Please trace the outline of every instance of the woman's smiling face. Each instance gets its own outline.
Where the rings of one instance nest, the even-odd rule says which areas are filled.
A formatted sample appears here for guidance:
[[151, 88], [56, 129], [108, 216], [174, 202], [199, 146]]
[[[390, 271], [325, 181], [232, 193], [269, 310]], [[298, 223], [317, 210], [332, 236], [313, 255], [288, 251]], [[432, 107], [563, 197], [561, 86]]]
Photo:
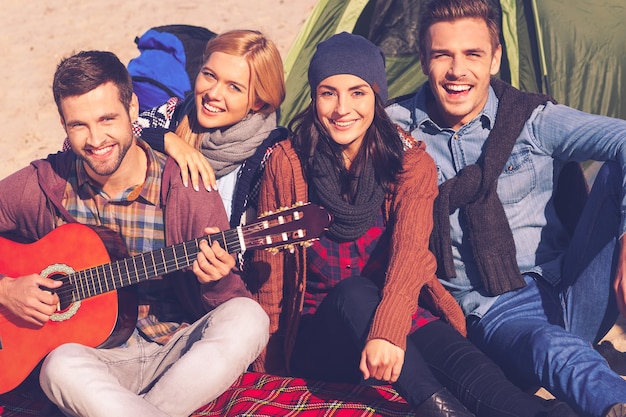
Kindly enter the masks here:
[[343, 146], [344, 151], [349, 158], [353, 158], [358, 152], [366, 133], [373, 121], [375, 110], [375, 93], [368, 83], [355, 75], [347, 74], [337, 74], [324, 79], [316, 88], [315, 106], [318, 118], [331, 138], [338, 144]]
[[242, 120], [248, 114], [250, 110], [254, 110], [250, 104], [250, 83], [251, 77], [249, 65], [243, 57], [231, 55], [221, 52], [213, 52], [206, 61], [200, 71], [195, 83], [195, 95], [198, 123], [205, 128], [219, 128], [231, 126]]

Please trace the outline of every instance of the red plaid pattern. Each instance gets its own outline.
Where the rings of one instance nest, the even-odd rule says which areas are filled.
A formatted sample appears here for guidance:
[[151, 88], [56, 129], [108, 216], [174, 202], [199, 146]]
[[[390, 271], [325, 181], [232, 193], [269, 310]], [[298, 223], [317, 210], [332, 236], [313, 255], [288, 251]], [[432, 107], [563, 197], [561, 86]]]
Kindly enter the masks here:
[[[387, 267], [389, 254], [387, 241], [381, 242], [381, 237], [385, 230], [384, 218], [380, 211], [373, 225], [363, 236], [354, 241], [340, 243], [323, 236], [307, 249], [308, 273], [306, 290], [302, 314], [314, 314], [319, 305], [331, 289], [342, 280], [358, 275], [379, 277]], [[419, 305], [412, 317], [410, 333], [439, 318]], [[379, 242], [385, 247], [372, 257]]]
[[[194, 412], [191, 417], [206, 417], [287, 416], [310, 417], [318, 416], [339, 417], [415, 417], [410, 407], [391, 386], [385, 385], [371, 387], [367, 386], [310, 381], [298, 378], [288, 378], [250, 372], [242, 375], [221, 396]], [[61, 412], [55, 411], [34, 382], [28, 390], [15, 390], [0, 396], [0, 417], [27, 417], [43, 415], [45, 410], [47, 417], [63, 417]]]
[[[360, 276], [367, 265], [368, 270], [382, 270], [387, 265], [368, 265], [371, 255], [376, 247], [385, 228], [382, 210], [378, 214], [373, 225], [369, 230], [356, 240], [347, 242], [338, 242], [329, 238], [324, 234], [307, 249], [307, 261], [308, 265], [307, 284], [302, 315], [314, 314], [319, 305], [334, 286], [343, 280], [355, 276]], [[380, 260], [371, 260], [377, 262]]]
[[409, 406], [391, 386], [367, 386], [310, 381], [298, 378], [288, 378], [256, 373], [245, 373], [223, 394], [214, 401], [196, 411], [192, 416], [211, 416], [215, 417], [244, 416], [290, 416], [307, 417], [320, 416], [353, 417], [402, 417], [415, 416]]

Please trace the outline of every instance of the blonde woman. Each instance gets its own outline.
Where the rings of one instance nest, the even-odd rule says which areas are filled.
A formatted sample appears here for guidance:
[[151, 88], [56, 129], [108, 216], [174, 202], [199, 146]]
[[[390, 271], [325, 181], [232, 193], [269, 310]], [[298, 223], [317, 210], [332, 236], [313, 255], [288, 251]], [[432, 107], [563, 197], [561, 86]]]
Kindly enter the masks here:
[[[203, 63], [195, 82], [194, 91], [183, 100], [172, 98], [165, 104], [142, 113], [137, 124], [136, 132], [154, 148], [170, 155], [181, 167], [183, 183], [199, 190], [201, 180], [207, 190], [218, 189], [233, 227], [244, 221], [248, 209], [254, 210], [256, 198], [255, 192], [262, 173], [264, 157], [268, 148], [277, 141], [286, 138], [286, 129], [277, 126], [277, 110], [286, 96], [282, 61], [275, 44], [261, 33], [253, 30], [233, 30], [219, 35], [207, 43]], [[253, 217], [257, 214], [253, 211], [247, 215]]]

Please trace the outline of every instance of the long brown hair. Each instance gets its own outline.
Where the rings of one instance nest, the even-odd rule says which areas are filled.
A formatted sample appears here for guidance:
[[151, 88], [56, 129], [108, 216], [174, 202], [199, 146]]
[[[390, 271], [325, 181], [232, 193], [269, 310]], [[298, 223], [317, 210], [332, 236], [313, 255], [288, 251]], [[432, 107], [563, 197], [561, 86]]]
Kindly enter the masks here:
[[316, 175], [313, 160], [318, 152], [326, 154], [331, 160], [335, 161], [335, 167], [341, 182], [342, 197], [349, 203], [357, 192], [358, 178], [369, 158], [373, 163], [376, 179], [385, 191], [389, 191], [396, 178], [402, 168], [403, 146], [396, 127], [387, 114], [380, 98], [377, 94], [375, 98], [374, 118], [366, 133], [361, 147], [349, 170], [345, 168], [341, 149], [330, 137], [317, 115], [314, 98], [308, 107], [296, 115], [288, 125], [292, 135], [291, 141], [301, 162], [306, 178]]

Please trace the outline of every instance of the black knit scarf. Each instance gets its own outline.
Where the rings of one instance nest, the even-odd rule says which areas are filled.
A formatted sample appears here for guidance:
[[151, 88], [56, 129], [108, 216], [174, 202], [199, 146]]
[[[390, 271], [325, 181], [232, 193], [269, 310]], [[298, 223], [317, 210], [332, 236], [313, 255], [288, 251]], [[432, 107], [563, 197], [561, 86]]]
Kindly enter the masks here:
[[516, 141], [532, 111], [539, 105], [554, 100], [546, 95], [522, 92], [497, 79], [493, 79], [491, 84], [499, 100], [495, 124], [486, 141], [482, 154], [476, 164], [468, 165], [455, 176], [440, 185], [434, 208], [434, 226], [431, 238], [431, 249], [437, 258], [438, 266], [437, 274], [440, 279], [447, 279], [456, 276], [451, 248], [450, 225], [450, 215], [457, 209], [461, 209], [460, 214], [467, 222], [467, 231], [473, 254], [487, 294], [492, 296], [523, 287], [525, 283], [517, 266], [515, 242], [504, 209], [496, 191], [498, 177], [502, 172]]
[[368, 158], [364, 168], [357, 179], [358, 183], [356, 195], [353, 203], [346, 202], [341, 195], [339, 174], [336, 169], [336, 163], [321, 152], [317, 152], [313, 158], [312, 173], [312, 191], [316, 200], [333, 214], [333, 220], [328, 231], [329, 236], [339, 241], [352, 241], [362, 236], [372, 226], [384, 200], [385, 193], [381, 185], [376, 181], [373, 164]]

